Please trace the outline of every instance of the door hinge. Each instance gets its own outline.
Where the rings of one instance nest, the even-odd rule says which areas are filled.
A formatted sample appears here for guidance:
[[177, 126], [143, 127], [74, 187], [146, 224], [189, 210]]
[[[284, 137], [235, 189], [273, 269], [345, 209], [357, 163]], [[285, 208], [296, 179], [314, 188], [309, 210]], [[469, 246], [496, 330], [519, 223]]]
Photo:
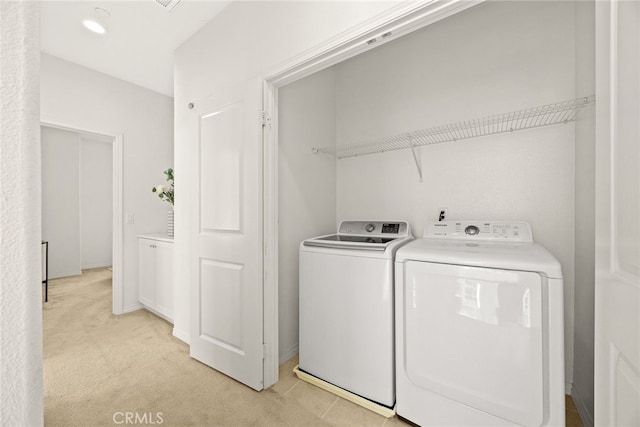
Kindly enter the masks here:
[[266, 111], [262, 111], [261, 114], [261, 122], [263, 127], [272, 125], [271, 124], [271, 117]]
[[266, 359], [268, 356], [268, 346], [267, 344], [263, 344], [263, 359]]

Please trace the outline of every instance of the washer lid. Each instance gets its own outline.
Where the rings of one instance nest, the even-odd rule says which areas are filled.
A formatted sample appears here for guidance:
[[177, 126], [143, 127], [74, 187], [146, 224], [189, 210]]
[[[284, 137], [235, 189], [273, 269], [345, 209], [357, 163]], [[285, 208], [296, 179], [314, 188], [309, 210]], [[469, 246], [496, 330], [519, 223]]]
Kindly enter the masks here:
[[543, 247], [536, 243], [512, 243], [501, 241], [470, 241], [453, 239], [429, 238], [422, 238], [409, 243], [399, 249], [396, 255], [396, 263], [403, 263], [409, 260], [457, 265], [463, 265], [511, 270], [537, 272], [551, 278], [562, 278], [561, 266], [557, 259]]
[[342, 221], [337, 234], [325, 235], [307, 239], [302, 244], [302, 246], [311, 246], [315, 247], [354, 250], [385, 251], [389, 248], [397, 248], [399, 242], [406, 242], [411, 237], [409, 224], [405, 221]]
[[341, 234], [333, 234], [331, 235], [321, 236], [305, 240], [303, 243], [304, 246], [311, 246], [346, 249], [373, 250], [384, 251], [392, 242], [400, 238], [387, 238], [372, 236], [343, 235]]

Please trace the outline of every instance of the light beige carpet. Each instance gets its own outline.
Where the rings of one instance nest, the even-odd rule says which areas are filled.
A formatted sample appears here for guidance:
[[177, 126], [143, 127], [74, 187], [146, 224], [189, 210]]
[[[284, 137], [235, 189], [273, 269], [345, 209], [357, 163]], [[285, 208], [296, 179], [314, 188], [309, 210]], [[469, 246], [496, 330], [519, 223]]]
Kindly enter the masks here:
[[[116, 317], [111, 314], [111, 273], [105, 269], [86, 270], [82, 276], [51, 281], [49, 302], [43, 304], [44, 350], [45, 426], [79, 426], [126, 425], [126, 413], [138, 413], [138, 422], [146, 417], [147, 424], [160, 424], [159, 412], [165, 426], [287, 426], [309, 426], [334, 424], [320, 419], [328, 411], [316, 407], [326, 396], [313, 393], [301, 400], [299, 394], [287, 392], [294, 387], [291, 374], [285, 372], [285, 379], [271, 389], [259, 393], [190, 358], [188, 346], [172, 336], [172, 325], [144, 310]], [[374, 425], [382, 425], [377, 418]]]
[[[408, 426], [398, 417], [387, 419], [297, 379], [291, 371], [297, 362], [297, 357], [281, 366], [279, 382], [271, 388], [259, 393], [190, 358], [188, 346], [171, 335], [172, 325], [144, 310], [116, 317], [111, 314], [111, 272], [104, 269], [86, 270], [82, 276], [50, 281], [50, 301], [43, 304], [44, 354], [45, 426], [82, 426], [133, 425], [135, 421], [147, 420], [147, 425], [183, 426]], [[567, 427], [582, 427], [581, 422], [571, 398], [567, 396]]]

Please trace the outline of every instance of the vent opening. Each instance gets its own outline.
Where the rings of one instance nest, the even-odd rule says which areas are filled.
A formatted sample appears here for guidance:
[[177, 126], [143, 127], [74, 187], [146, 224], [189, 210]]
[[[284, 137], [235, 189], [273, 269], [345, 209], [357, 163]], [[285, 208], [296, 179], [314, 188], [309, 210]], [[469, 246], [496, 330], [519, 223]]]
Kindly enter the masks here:
[[181, 1], [182, 0], [154, 0], [155, 2], [166, 10], [169, 11], [173, 10]]

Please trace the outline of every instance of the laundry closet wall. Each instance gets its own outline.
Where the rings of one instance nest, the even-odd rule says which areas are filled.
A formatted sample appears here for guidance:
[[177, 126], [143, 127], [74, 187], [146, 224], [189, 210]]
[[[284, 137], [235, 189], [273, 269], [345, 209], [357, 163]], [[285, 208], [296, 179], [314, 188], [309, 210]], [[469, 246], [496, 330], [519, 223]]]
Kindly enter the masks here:
[[[336, 69], [336, 121], [337, 143], [342, 144], [546, 104], [591, 94], [575, 94], [574, 42], [574, 5], [570, 2], [487, 2], [339, 65]], [[416, 236], [420, 236], [426, 222], [437, 220], [438, 207], [447, 207], [450, 220], [522, 220], [531, 224], [535, 240], [549, 249], [561, 262], [565, 279], [565, 361], [567, 393], [571, 388], [573, 369], [574, 214], [574, 124], [548, 127], [427, 146], [421, 149], [423, 183], [419, 182], [411, 151], [404, 150], [337, 160], [337, 219], [404, 219], [409, 221]]]
[[[575, 277], [574, 380], [572, 395], [584, 423], [586, 427], [593, 426], [594, 412], [594, 368], [595, 266], [595, 169], [595, 108], [590, 108], [579, 115], [576, 124], [575, 180], [576, 184], [575, 203]], [[576, 7], [576, 94], [595, 93], [595, 0], [577, 2]]]
[[325, 156], [318, 158], [312, 152], [312, 148], [335, 140], [335, 73], [332, 67], [282, 88], [279, 93], [278, 183], [279, 241], [278, 265], [279, 281], [279, 306], [288, 308], [279, 311], [280, 337], [282, 352], [279, 357], [282, 362], [298, 354], [298, 311], [299, 245], [305, 238], [336, 232], [336, 160]]

